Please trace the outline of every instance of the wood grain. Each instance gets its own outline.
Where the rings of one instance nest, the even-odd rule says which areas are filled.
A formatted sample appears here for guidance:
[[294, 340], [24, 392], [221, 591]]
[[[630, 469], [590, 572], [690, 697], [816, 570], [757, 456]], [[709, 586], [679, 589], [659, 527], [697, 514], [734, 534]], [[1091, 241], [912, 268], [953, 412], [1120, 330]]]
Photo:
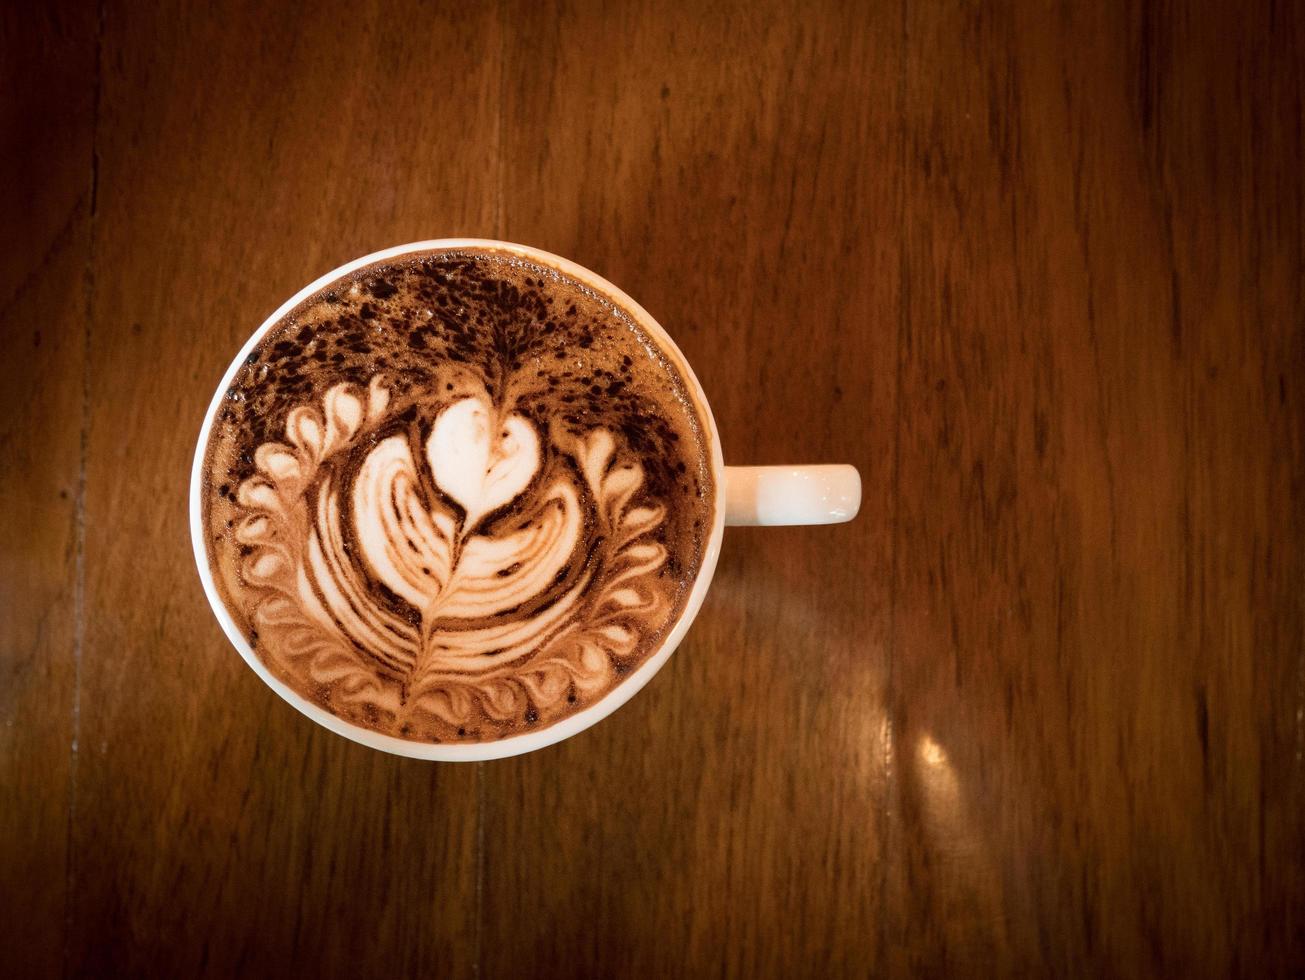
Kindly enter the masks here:
[[[0, 971], [7, 975], [864, 976], [1291, 976], [1305, 971], [1305, 521], [1305, 276], [1302, 185], [1305, 26], [1297, 6], [1262, 2], [1220, 12], [1197, 5], [671, 3], [150, 5], [107, 2], [1, 15], [0, 323], [8, 355], [0, 369], [0, 722]], [[222, 638], [193, 573], [184, 503], [189, 461], [204, 408], [231, 354], [270, 310], [322, 270], [386, 244], [457, 234], [515, 239], [575, 258], [635, 295], [682, 345], [711, 399], [729, 463], [849, 461], [864, 475], [863, 513], [847, 527], [729, 531], [713, 590], [686, 642], [645, 692], [594, 730], [530, 756], [477, 766], [426, 765], [372, 753], [312, 726], [263, 687]]]
[[64, 961], [69, 876], [68, 832], [76, 801], [70, 776], [74, 727], [80, 603], [78, 514], [91, 210], [95, 25], [92, 10], [60, 3], [34, 12], [6, 6], [0, 17], [0, 241], [0, 331], [5, 353], [0, 359], [0, 669], [0, 900], [0, 972], [15, 976], [57, 975]]
[[[983, 962], [1002, 974], [1242, 975], [1299, 961], [1302, 899], [1301, 843], [1302, 709], [1301, 526], [1291, 495], [1301, 476], [1300, 146], [1271, 131], [1301, 105], [1272, 101], [1284, 77], [1300, 92], [1297, 25], [1170, 15], [1145, 6], [1133, 13], [946, 11], [919, 6], [908, 19], [906, 204], [894, 634], [892, 823], [891, 972], [960, 974]], [[1264, 208], [1295, 216], [1280, 225]]]

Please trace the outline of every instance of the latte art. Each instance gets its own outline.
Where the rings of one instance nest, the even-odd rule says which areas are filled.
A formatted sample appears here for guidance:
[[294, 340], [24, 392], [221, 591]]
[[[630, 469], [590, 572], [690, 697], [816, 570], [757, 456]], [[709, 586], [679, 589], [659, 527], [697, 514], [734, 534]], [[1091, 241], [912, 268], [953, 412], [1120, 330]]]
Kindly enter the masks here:
[[[643, 480], [639, 464], [614, 457], [614, 438], [603, 428], [558, 444], [582, 479], [565, 466], [541, 475], [540, 439], [529, 422], [516, 415], [499, 421], [487, 399], [468, 397], [443, 408], [424, 443], [421, 464], [414, 461], [412, 433], [393, 434], [375, 443], [354, 472], [333, 465], [385, 418], [388, 392], [376, 383], [364, 394], [339, 385], [328, 392], [323, 410], [296, 408], [287, 421], [287, 443], [265, 443], [255, 453], [259, 475], [242, 483], [236, 497], [248, 514], [237, 527], [236, 540], [253, 549], [242, 566], [244, 581], [263, 592], [250, 617], [261, 639], [291, 661], [302, 659], [315, 682], [340, 685], [347, 698], [387, 707], [397, 715], [428, 715], [464, 726], [474, 698], [492, 719], [510, 721], [520, 710], [514, 687], [519, 682], [538, 708], [553, 709], [574, 689], [590, 693], [611, 684], [615, 661], [629, 652], [637, 635], [666, 612], [667, 599], [652, 579], [665, 561], [665, 548], [642, 538], [662, 520], [662, 506], [628, 506]], [[518, 499], [533, 484], [533, 500], [518, 507], [519, 518], [501, 528], [485, 516]], [[496, 670], [529, 656], [531, 665], [505, 683]], [[441, 495], [423, 494], [418, 465], [425, 465]], [[373, 581], [399, 600], [386, 603], [373, 595]]]
[[[396, 371], [387, 357], [371, 358], [369, 377], [356, 370], [358, 359], [328, 355], [314, 385], [291, 382], [280, 428], [261, 426], [262, 415], [229, 428], [226, 447], [216, 436], [211, 469], [241, 477], [213, 487], [208, 521], [227, 530], [214, 536], [217, 554], [230, 541], [229, 563], [214, 562], [259, 657], [297, 690], [344, 718], [390, 734], [432, 741], [496, 738], [557, 720], [601, 698], [648, 655], [675, 620], [696, 567], [710, 511], [700, 447], [684, 446], [697, 430], [674, 415], [684, 407], [638, 376], [631, 355], [639, 338], [619, 320], [610, 334], [622, 343], [574, 360], [586, 369], [575, 382], [568, 337], [531, 348], [531, 343], [451, 346], [424, 357], [424, 371]], [[392, 329], [386, 349], [413, 351], [410, 332]], [[514, 325], [547, 337], [545, 321], [532, 314]], [[628, 424], [627, 413], [653, 424], [648, 436]], [[255, 389], [272, 374], [250, 361]], [[672, 453], [649, 453], [658, 430]], [[305, 348], [323, 337], [320, 327], [300, 337]], [[229, 400], [246, 406], [249, 397], [234, 388]], [[573, 296], [563, 294], [572, 317], [580, 312]], [[558, 306], [556, 280], [544, 294]], [[479, 303], [485, 278], [472, 278]], [[622, 365], [623, 375], [597, 363]]]

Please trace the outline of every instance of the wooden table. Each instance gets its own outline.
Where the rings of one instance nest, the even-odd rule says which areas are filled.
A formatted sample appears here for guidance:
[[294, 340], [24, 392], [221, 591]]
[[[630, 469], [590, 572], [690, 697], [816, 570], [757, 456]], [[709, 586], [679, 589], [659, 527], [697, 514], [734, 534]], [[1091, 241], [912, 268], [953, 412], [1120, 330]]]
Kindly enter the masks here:
[[[0, 971], [9, 976], [1171, 976], [1282, 975], [1305, 968], [1305, 282], [1302, 187], [1305, 12], [1300, 5], [805, 3], [163, 4], [71, 1], [0, 14], [2, 400], [0, 404]], [[380, 246], [456, 234], [524, 241], [569, 256], [620, 284], [665, 323], [704, 379], [731, 463], [852, 461], [865, 476], [862, 515], [847, 527], [729, 531], [714, 587], [686, 643], [645, 692], [597, 729], [531, 756], [475, 766], [424, 764], [374, 753], [311, 725], [262, 685], [221, 636], [192, 567], [186, 515], [187, 470], [204, 407], [231, 355], [268, 312], [320, 272]]]

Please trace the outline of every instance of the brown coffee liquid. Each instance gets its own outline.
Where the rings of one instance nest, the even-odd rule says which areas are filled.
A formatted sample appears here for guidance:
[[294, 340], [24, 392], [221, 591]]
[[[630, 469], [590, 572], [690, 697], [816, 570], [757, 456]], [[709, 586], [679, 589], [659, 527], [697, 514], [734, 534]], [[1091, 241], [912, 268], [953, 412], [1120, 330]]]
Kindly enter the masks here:
[[262, 661], [295, 691], [346, 720], [386, 734], [426, 742], [484, 742], [544, 727], [599, 701], [655, 651], [683, 611], [711, 531], [715, 495], [706, 427], [678, 370], [650, 336], [612, 301], [552, 269], [498, 251], [472, 249], [422, 254], [372, 266], [336, 281], [278, 322], [240, 368], [217, 412], [206, 453], [204, 495], [210, 566], [227, 607]]

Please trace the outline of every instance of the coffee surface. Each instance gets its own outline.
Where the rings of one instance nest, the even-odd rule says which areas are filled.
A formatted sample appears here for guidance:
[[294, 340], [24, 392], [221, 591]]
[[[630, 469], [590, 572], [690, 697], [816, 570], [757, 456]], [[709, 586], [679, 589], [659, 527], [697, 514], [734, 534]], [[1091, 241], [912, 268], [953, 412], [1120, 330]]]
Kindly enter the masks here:
[[426, 253], [365, 268], [336, 281], [283, 318], [244, 361], [216, 411], [204, 463], [204, 512], [210, 567], [227, 608], [266, 667], [301, 695], [349, 721], [389, 735], [425, 742], [484, 742], [545, 727], [600, 700], [656, 649], [682, 613], [710, 537], [715, 496], [707, 436], [685, 379], [652, 337], [610, 300], [556, 271], [495, 250]]

